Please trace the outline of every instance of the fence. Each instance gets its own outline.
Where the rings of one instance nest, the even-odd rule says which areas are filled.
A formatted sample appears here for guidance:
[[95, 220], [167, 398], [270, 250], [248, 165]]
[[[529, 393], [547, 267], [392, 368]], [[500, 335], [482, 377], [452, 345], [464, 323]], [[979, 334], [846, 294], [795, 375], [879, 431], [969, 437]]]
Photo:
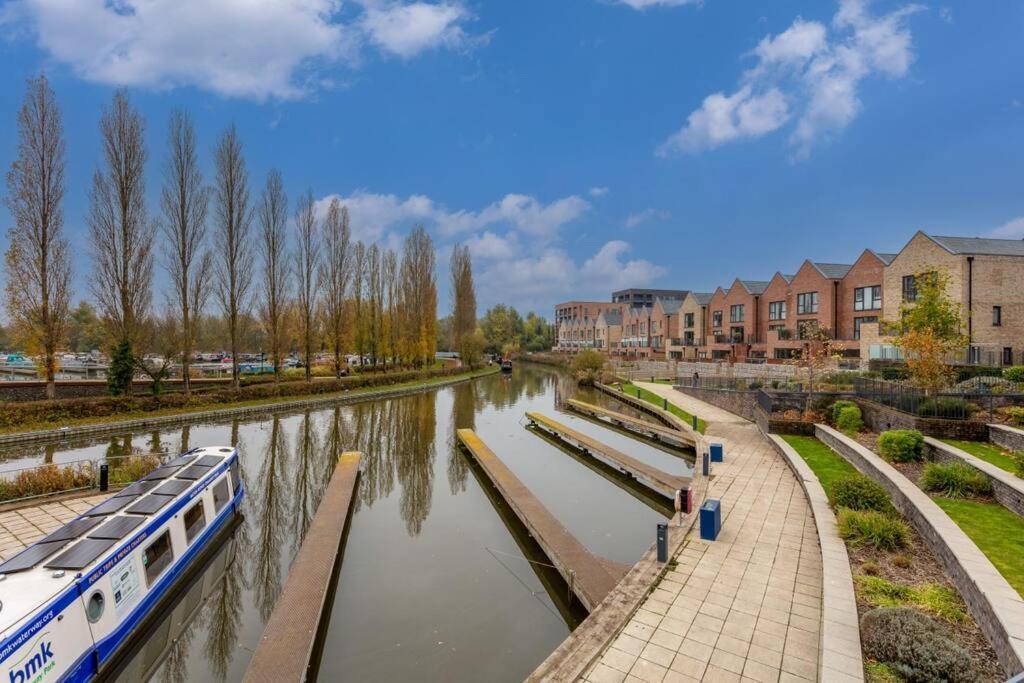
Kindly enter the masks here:
[[856, 396], [914, 416], [950, 420], [967, 420], [977, 413], [986, 412], [990, 421], [998, 408], [1024, 405], [1024, 394], [1016, 389], [1010, 392], [993, 390], [927, 392], [920, 388], [905, 383], [869, 378], [854, 378], [854, 392]]
[[117, 456], [87, 460], [78, 460], [59, 463], [45, 463], [28, 467], [12, 469], [0, 472], [0, 504], [20, 502], [54, 495], [100, 488], [101, 465], [107, 465], [108, 484], [116, 486], [128, 484], [146, 475], [161, 464], [164, 458], [163, 454], [136, 454], [125, 456]]
[[717, 376], [699, 376], [684, 376], [677, 378], [675, 382], [676, 386], [685, 388], [740, 391], [753, 391], [761, 389], [766, 389], [788, 391], [803, 391], [803, 383], [789, 380], [747, 376], [741, 377]]

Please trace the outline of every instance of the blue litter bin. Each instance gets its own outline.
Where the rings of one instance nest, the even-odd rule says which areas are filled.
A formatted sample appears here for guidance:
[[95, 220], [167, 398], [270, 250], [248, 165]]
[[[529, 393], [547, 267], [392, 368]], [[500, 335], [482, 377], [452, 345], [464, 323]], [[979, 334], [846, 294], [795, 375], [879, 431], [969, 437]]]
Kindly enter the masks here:
[[708, 540], [712, 541], [716, 540], [721, 528], [721, 520], [720, 501], [716, 499], [707, 499], [701, 507], [699, 516], [700, 520], [700, 536], [702, 540]]
[[724, 449], [722, 443], [712, 443], [709, 447], [710, 450], [711, 462], [724, 462]]

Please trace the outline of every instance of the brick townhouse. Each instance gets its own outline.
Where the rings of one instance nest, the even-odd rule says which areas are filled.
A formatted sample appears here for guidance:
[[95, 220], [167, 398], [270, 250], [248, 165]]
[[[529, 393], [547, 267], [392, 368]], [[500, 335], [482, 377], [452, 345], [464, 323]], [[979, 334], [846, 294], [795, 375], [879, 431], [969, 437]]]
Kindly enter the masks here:
[[594, 334], [598, 317], [602, 312], [610, 310], [621, 310], [622, 305], [610, 302], [582, 301], [570, 301], [556, 305], [555, 310], [556, 343], [555, 351], [574, 352], [584, 348], [591, 348], [594, 344]]
[[595, 348], [609, 355], [618, 353], [622, 332], [622, 314], [618, 309], [602, 311], [598, 318], [595, 327]]
[[708, 328], [708, 306], [712, 299], [713, 293], [690, 292], [682, 302], [679, 309], [678, 334], [668, 338], [667, 350], [669, 358], [675, 360], [698, 360], [698, 350], [704, 343]]
[[759, 297], [768, 285], [766, 281], [736, 279], [728, 290], [718, 289], [713, 295], [708, 305], [709, 324], [702, 348], [698, 349], [698, 358], [739, 362], [746, 361], [758, 340], [757, 335], [759, 320]]

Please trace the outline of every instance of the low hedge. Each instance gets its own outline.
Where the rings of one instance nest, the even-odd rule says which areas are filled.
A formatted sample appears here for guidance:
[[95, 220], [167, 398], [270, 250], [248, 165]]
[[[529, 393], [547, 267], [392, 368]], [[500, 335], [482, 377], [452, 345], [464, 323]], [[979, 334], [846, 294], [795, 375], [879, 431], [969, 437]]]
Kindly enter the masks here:
[[887, 460], [894, 462], [905, 462], [920, 461], [924, 456], [924, 439], [922, 433], [916, 430], [888, 430], [878, 436], [878, 446], [880, 454]]
[[220, 406], [240, 402], [330, 394], [349, 390], [388, 386], [408, 382], [459, 375], [467, 371], [461, 368], [428, 369], [357, 375], [308, 383], [304, 381], [275, 382], [263, 382], [241, 387], [237, 390], [230, 388], [223, 388], [187, 397], [181, 393], [124, 397], [74, 398], [26, 402], [0, 402], [0, 429], [12, 429], [20, 426], [67, 421], [86, 418], [109, 417], [125, 414], [153, 412], [166, 409], [215, 409]]
[[888, 493], [882, 486], [860, 473], [856, 473], [836, 479], [831, 484], [829, 492], [832, 501], [835, 507], [853, 510], [873, 510], [889, 516], [897, 515]]

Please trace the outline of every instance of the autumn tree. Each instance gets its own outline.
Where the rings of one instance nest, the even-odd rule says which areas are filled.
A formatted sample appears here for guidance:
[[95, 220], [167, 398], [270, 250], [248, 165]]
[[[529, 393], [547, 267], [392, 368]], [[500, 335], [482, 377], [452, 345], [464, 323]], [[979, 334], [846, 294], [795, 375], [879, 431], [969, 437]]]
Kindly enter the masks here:
[[[92, 290], [113, 339], [117, 358], [132, 358], [151, 304], [154, 228], [147, 218], [145, 202], [144, 171], [147, 154], [143, 140], [145, 124], [139, 112], [132, 107], [124, 90], [118, 90], [100, 120], [100, 131], [103, 160], [93, 177], [88, 222], [94, 258]], [[113, 392], [131, 393], [131, 381], [110, 385]], [[122, 379], [130, 373], [118, 372]]]
[[379, 246], [375, 243], [370, 245], [366, 251], [365, 266], [363, 274], [364, 278], [365, 304], [364, 308], [367, 345], [373, 364], [376, 365], [381, 352], [382, 312], [384, 293], [382, 274], [381, 251]]
[[472, 262], [468, 246], [462, 246], [457, 244], [453, 246], [450, 262], [452, 306], [451, 334], [453, 348], [459, 352], [464, 362], [473, 367], [472, 356], [468, 359], [466, 353], [470, 345], [475, 346], [476, 318], [476, 297], [472, 271]]
[[25, 98], [17, 118], [18, 139], [17, 156], [7, 175], [7, 193], [5, 201], [13, 219], [13, 226], [8, 230], [9, 246], [6, 256], [6, 307], [19, 336], [26, 340], [28, 348], [41, 353], [47, 398], [55, 398], [56, 353], [65, 336], [69, 318], [71, 265], [68, 243], [63, 233], [63, 208], [65, 160], [65, 146], [60, 109], [44, 74], [28, 81]]
[[259, 310], [261, 322], [269, 343], [275, 381], [280, 381], [284, 343], [284, 323], [290, 295], [290, 272], [287, 249], [287, 201], [280, 172], [276, 169], [269, 171], [258, 208], [259, 236], [259, 251], [261, 262], [262, 303]]
[[352, 307], [353, 317], [352, 321], [354, 346], [361, 363], [366, 350], [367, 333], [366, 328], [365, 287], [366, 245], [361, 241], [357, 241], [353, 250], [352, 295]]
[[436, 275], [436, 257], [432, 241], [423, 226], [416, 226], [407, 237], [404, 244], [400, 273], [403, 306], [402, 325], [403, 346], [406, 350], [405, 355], [417, 366], [432, 362], [436, 346], [437, 302]]
[[216, 271], [217, 295], [227, 322], [232, 360], [232, 385], [237, 389], [240, 383], [239, 360], [239, 343], [241, 316], [247, 311], [253, 272], [253, 252], [249, 238], [253, 215], [248, 184], [248, 172], [242, 152], [242, 145], [234, 124], [221, 134], [215, 149], [214, 211], [216, 219], [216, 236], [218, 264]]
[[398, 281], [398, 260], [396, 252], [389, 248], [385, 253], [383, 259], [384, 307], [384, 324], [385, 356], [390, 359], [392, 364], [396, 363], [399, 355], [399, 338], [400, 326], [399, 315], [401, 304], [399, 295], [400, 289]]
[[323, 291], [323, 304], [325, 329], [333, 354], [335, 375], [340, 377], [350, 329], [347, 318], [347, 300], [352, 274], [353, 259], [351, 244], [351, 234], [348, 209], [342, 205], [337, 197], [332, 197], [322, 223], [322, 235], [321, 240], [323, 255], [319, 269], [319, 276]]
[[913, 381], [921, 387], [931, 391], [939, 390], [949, 382], [953, 369], [947, 361], [951, 355], [963, 350], [970, 342], [962, 330], [964, 325], [961, 306], [948, 295], [951, 279], [947, 271], [938, 269], [919, 272], [914, 277], [914, 296], [901, 305], [899, 320], [889, 324], [896, 330], [895, 345], [903, 351]]
[[316, 314], [319, 297], [319, 284], [318, 280], [320, 252], [320, 244], [318, 239], [315, 206], [311, 191], [299, 197], [295, 212], [296, 248], [294, 264], [297, 283], [297, 301], [300, 332], [306, 381], [310, 382], [312, 378], [313, 348], [313, 339], [315, 334]]
[[196, 340], [196, 324], [208, 298], [212, 255], [204, 247], [209, 195], [200, 169], [194, 129], [190, 117], [182, 111], [171, 114], [168, 130], [168, 154], [161, 197], [164, 264], [170, 279], [169, 297], [177, 323], [180, 347], [172, 354], [181, 358], [183, 389], [187, 397], [191, 391], [190, 364]]
[[835, 366], [838, 359], [838, 354], [832, 343], [832, 337], [828, 329], [812, 322], [806, 326], [802, 337], [803, 345], [797, 351], [789, 363], [798, 369], [803, 371], [808, 380], [807, 405], [808, 411], [813, 396], [815, 379], [817, 375]]

